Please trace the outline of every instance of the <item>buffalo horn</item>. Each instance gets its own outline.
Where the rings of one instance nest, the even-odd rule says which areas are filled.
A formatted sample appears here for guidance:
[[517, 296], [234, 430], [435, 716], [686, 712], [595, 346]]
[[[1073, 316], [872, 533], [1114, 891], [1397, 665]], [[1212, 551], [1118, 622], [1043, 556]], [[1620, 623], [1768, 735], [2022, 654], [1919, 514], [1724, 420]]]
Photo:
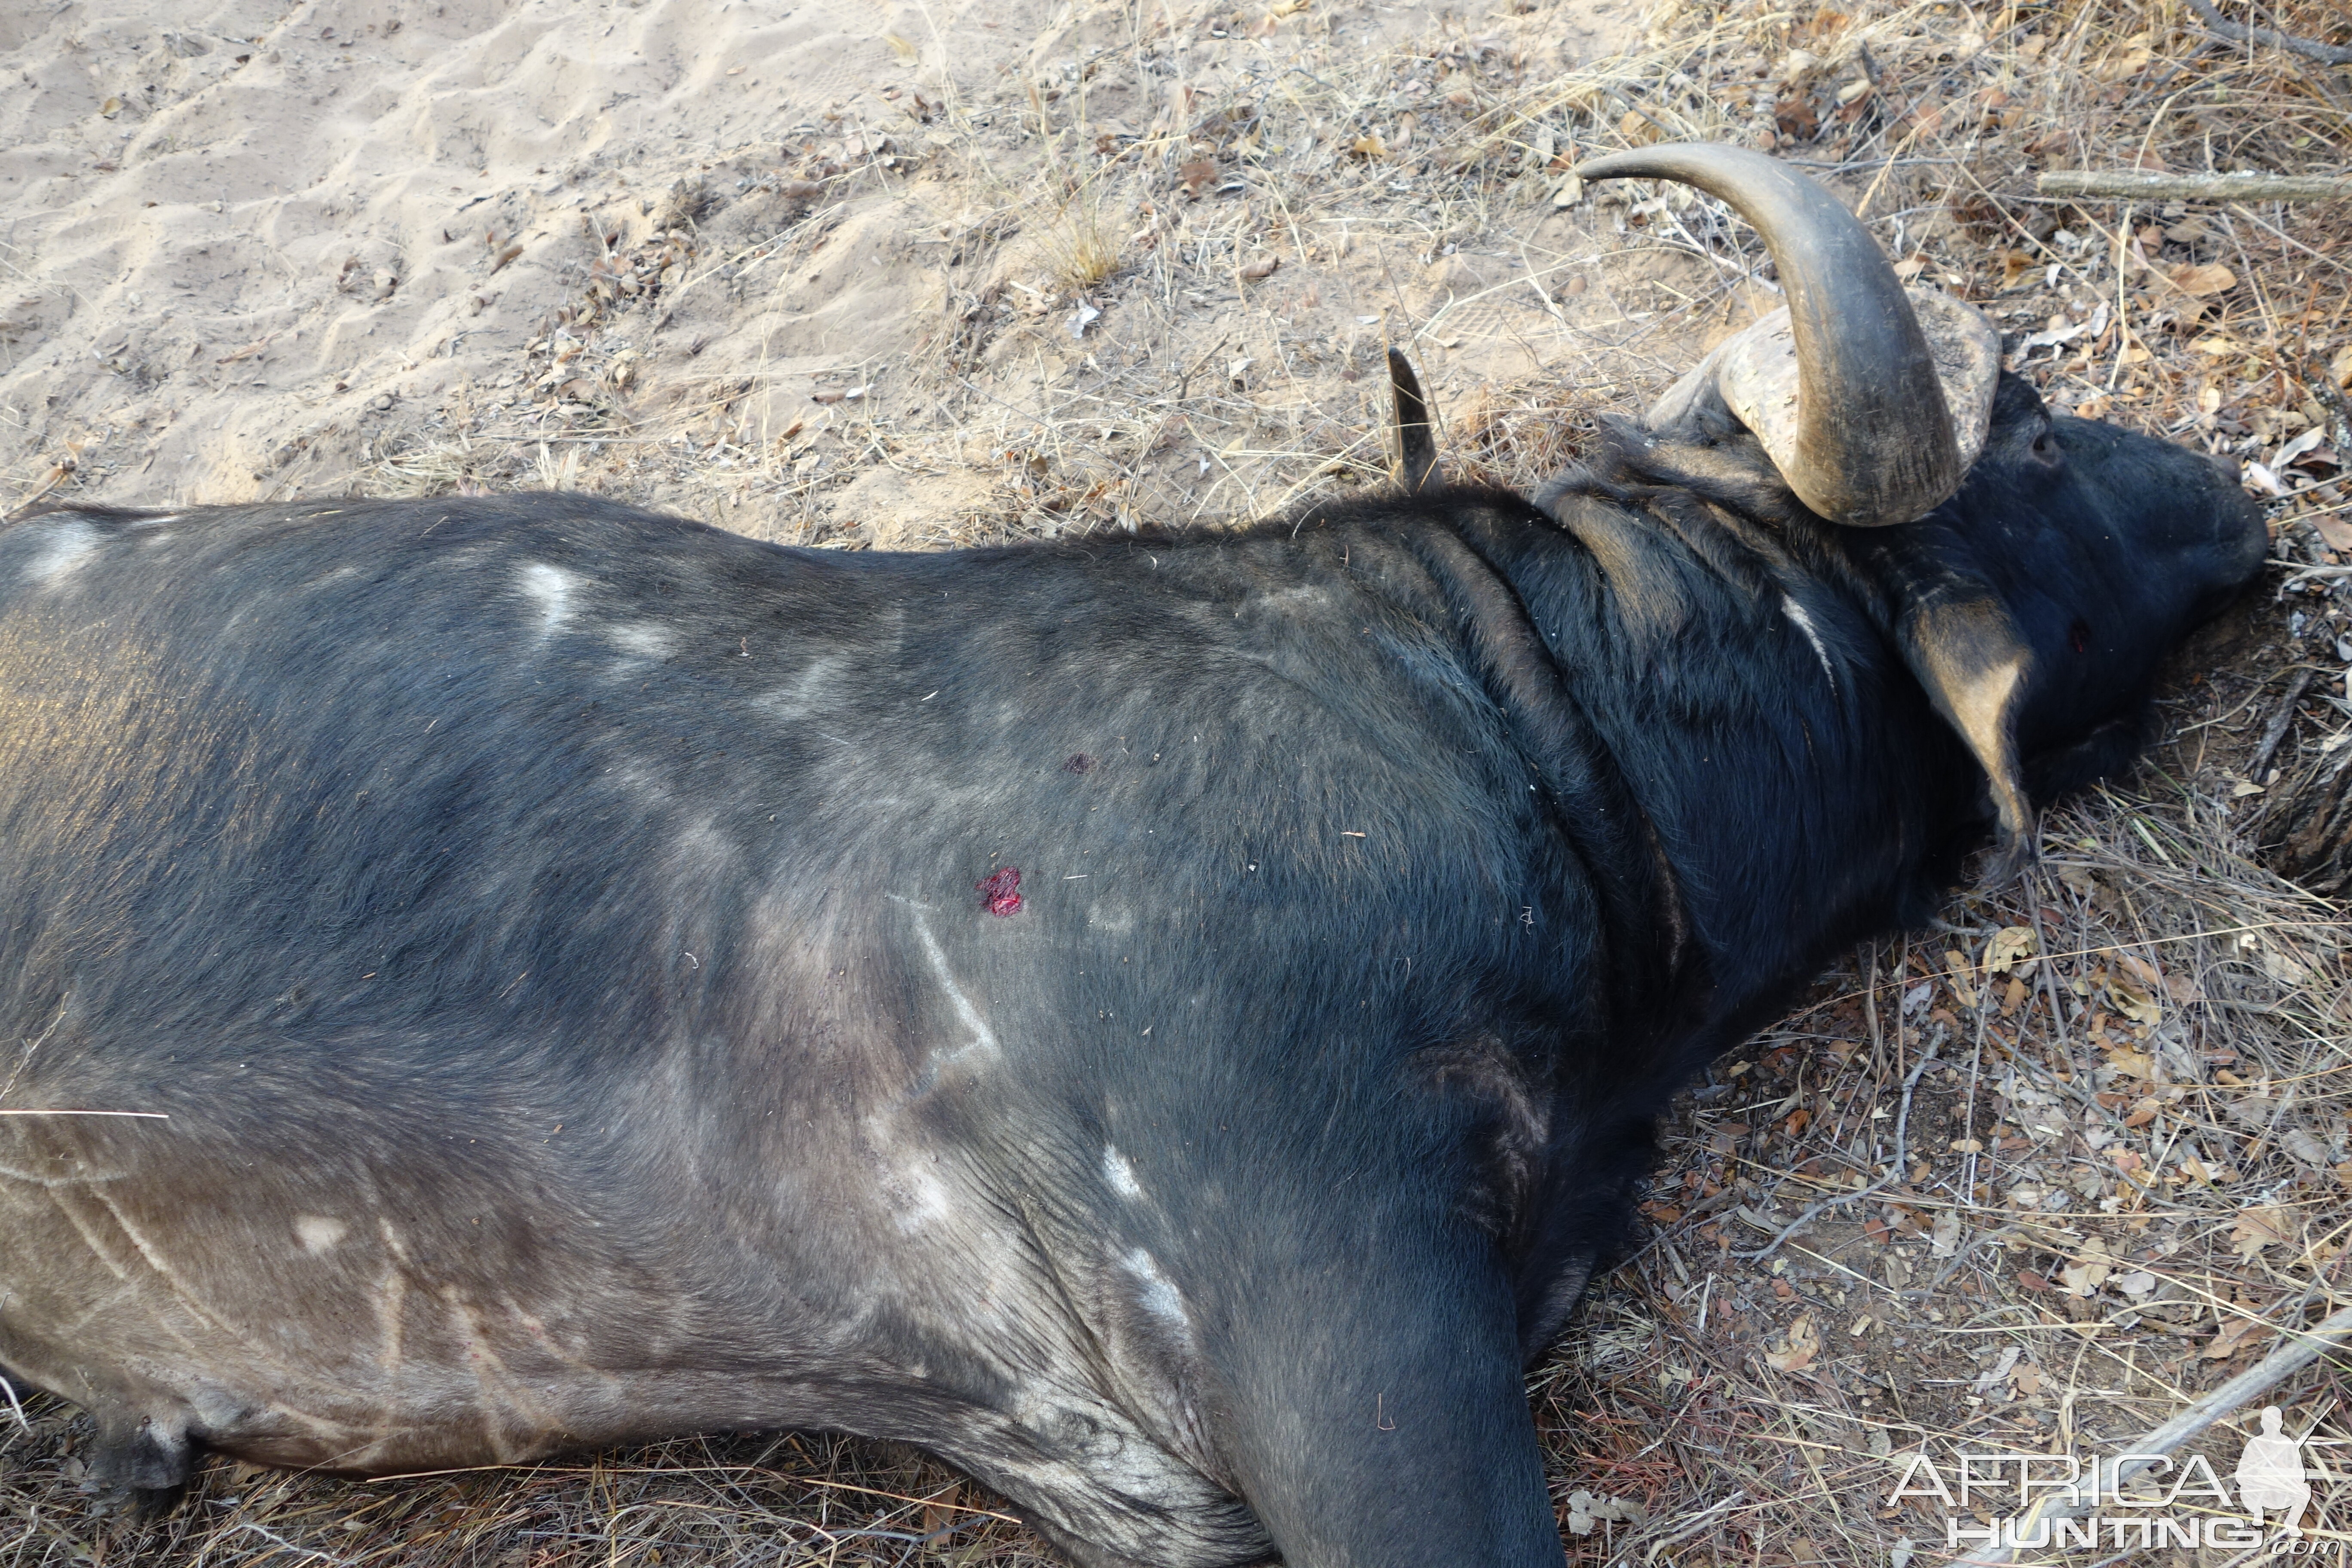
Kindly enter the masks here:
[[1405, 356], [1392, 346], [1386, 353], [1391, 376], [1402, 488], [1409, 493], [1418, 493], [1442, 484], [1424, 395], [1415, 374]]
[[1801, 500], [1820, 516], [1845, 525], [1877, 526], [1915, 521], [1958, 489], [1965, 468], [1928, 343], [1903, 288], [1868, 230], [1823, 187], [1760, 153], [1714, 143], [1667, 143], [1601, 157], [1578, 165], [1574, 173], [1585, 182], [1630, 176], [1682, 182], [1725, 201], [1759, 231], [1777, 265], [1789, 309], [1798, 369], [1796, 434], [1789, 452], [1773, 454], [1783, 478]]

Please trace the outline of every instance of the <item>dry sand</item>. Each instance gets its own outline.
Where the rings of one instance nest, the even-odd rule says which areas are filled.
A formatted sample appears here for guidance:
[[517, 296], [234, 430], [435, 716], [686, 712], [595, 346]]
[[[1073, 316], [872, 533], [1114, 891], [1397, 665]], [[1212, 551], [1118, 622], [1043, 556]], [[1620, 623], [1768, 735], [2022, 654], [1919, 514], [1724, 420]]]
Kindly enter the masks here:
[[[1432, 5], [1314, 5], [1268, 21], [1196, 5], [665, 0], [187, 5], [165, 26], [143, 0], [92, 0], [0, 15], [0, 60], [20, 89], [0, 96], [0, 503], [61, 498], [152, 505], [556, 480], [607, 488], [768, 536], [905, 547], [985, 532], [1065, 468], [1091, 518], [1263, 512], [1318, 466], [1262, 460], [1308, 450], [1376, 470], [1377, 381], [1357, 384], [1387, 340], [1408, 341], [1444, 389], [1543, 372], [1590, 373], [1601, 340], [1579, 337], [1556, 294], [1585, 227], [1544, 202], [1559, 176], [1542, 169], [1507, 247], [1453, 245], [1461, 216], [1413, 189], [1412, 131], [1468, 101], [1452, 82], [1359, 84], [1347, 73], [1409, 39], [1454, 39], [1479, 94], [1633, 41], [1630, 4], [1548, 5], [1465, 22]], [[1328, 147], [1314, 211], [1300, 211], [1260, 165], [1280, 153], [1268, 105], [1297, 108]]]

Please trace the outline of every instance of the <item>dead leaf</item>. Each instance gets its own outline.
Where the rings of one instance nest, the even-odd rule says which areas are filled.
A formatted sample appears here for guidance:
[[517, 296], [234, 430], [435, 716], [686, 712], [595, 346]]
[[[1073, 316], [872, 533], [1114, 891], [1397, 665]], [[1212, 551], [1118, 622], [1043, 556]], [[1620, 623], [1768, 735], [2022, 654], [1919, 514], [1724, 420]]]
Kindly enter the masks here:
[[1354, 139], [1349, 144], [1349, 150], [1351, 153], [1369, 159], [1381, 159], [1388, 156], [1388, 148], [1381, 137], [1376, 134], [1367, 134]]
[[2282, 1209], [2273, 1205], [2242, 1210], [2227, 1237], [2233, 1249], [2241, 1258], [2249, 1259], [2265, 1247], [2289, 1241], [2292, 1223]]
[[2151, 993], [2151, 989], [2110, 973], [2106, 990], [2120, 1013], [2133, 1023], [2154, 1027], [2162, 1022], [2163, 1007]]
[[2304, 519], [2312, 524], [2320, 533], [2327, 547], [2340, 554], [2352, 553], [2352, 525], [2338, 519], [2316, 513], [2310, 513]]
[[1655, 121], [1638, 110], [1631, 110], [1618, 121], [1618, 132], [1627, 142], [1635, 145], [1650, 145], [1667, 140], [1667, 134]]
[[1570, 1493], [1566, 1524], [1570, 1533], [1580, 1536], [1590, 1535], [1600, 1521], [1641, 1523], [1645, 1513], [1638, 1500], [1628, 1499], [1617, 1499], [1580, 1489]]
[[488, 270], [492, 276], [497, 273], [521, 255], [525, 247], [520, 243], [514, 243], [507, 246], [495, 256]]
[[2090, 73], [2100, 82], [2111, 84], [2122, 81], [2146, 68], [2153, 58], [2148, 33], [2133, 36], [2120, 51], [2096, 65]]
[[1984, 966], [1988, 973], [2000, 974], [2014, 972], [2021, 975], [2031, 973], [2032, 957], [2039, 952], [2039, 938], [2033, 927], [2023, 925], [2003, 927], [1996, 932], [1988, 949]]
[[221, 364], [235, 363], [260, 355], [266, 351], [271, 340], [268, 335], [247, 344], [218, 359], [215, 363]]
[[2305, 1128], [2290, 1128], [2281, 1141], [2291, 1155], [2307, 1164], [2317, 1166], [2327, 1164], [2332, 1157], [2330, 1150]]
[[1810, 1367], [1819, 1352], [1820, 1347], [1811, 1313], [1799, 1316], [1789, 1331], [1784, 1350], [1767, 1352], [1764, 1358], [1769, 1365], [1779, 1371], [1791, 1373], [1803, 1371]]
[[[1779, 99], [1774, 105], [1775, 129], [1780, 137], [1810, 142], [1819, 132], [1819, 120], [1809, 98], [1800, 95]], [[1658, 137], [1654, 127], [1647, 141], [1657, 141]]]
[[2163, 275], [2174, 288], [2194, 298], [2203, 298], [2223, 292], [2235, 286], [2237, 279], [2231, 268], [2218, 263], [2205, 264], [2187, 263], [2166, 269]]
[[2233, 1319], [2223, 1325], [2211, 1341], [2206, 1343], [2198, 1352], [2200, 1359], [2226, 1360], [2243, 1347], [2245, 1342], [2263, 1326], [2260, 1319], [2250, 1317]]
[[2058, 1279], [2067, 1292], [2079, 1298], [2090, 1296], [2105, 1282], [2111, 1271], [2111, 1265], [2105, 1262], [2085, 1261], [2065, 1265], [2059, 1269]]
[[1247, 264], [1240, 268], [1239, 276], [1245, 281], [1259, 281], [1270, 277], [1280, 266], [1279, 255], [1268, 255]]

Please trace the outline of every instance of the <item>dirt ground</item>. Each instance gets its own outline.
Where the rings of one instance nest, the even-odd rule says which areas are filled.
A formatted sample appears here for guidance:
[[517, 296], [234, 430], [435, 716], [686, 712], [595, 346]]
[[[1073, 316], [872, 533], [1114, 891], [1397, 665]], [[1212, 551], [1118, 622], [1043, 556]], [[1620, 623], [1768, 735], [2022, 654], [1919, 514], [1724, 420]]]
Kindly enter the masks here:
[[[1376, 384], [1360, 383], [1388, 341], [1409, 342], [1444, 390], [1534, 375], [1588, 385], [1597, 345], [1562, 332], [1568, 321], [1618, 327], [1653, 379], [1679, 360], [1670, 334], [1626, 331], [1605, 287], [1563, 306], [1559, 285], [1599, 262], [1583, 220], [1550, 208], [1556, 153], [1524, 153], [1526, 220], [1496, 231], [1491, 195], [1415, 186], [1430, 145], [1475, 102], [1637, 37], [1630, 0], [1536, 9], [1468, 25], [1429, 5], [1302, 6], [1270, 23], [1151, 5], [644, 4], [222, 5], [161, 29], [133, 0], [0, 26], [26, 92], [0, 104], [0, 221], [12, 288], [0, 405], [0, 465], [23, 500], [44, 490], [150, 503], [561, 482], [690, 510], [761, 537], [900, 549], [1128, 521], [1261, 514], [1318, 483], [1377, 475]], [[1446, 53], [1404, 80], [1362, 68], [1433, 43]], [[1652, 256], [1622, 268], [1631, 282], [1705, 271]]]
[[[2352, 759], [2345, 450], [2352, 449], [2352, 205], [2047, 200], [2034, 176], [2054, 169], [2347, 173], [2352, 71], [2308, 53], [2219, 32], [2183, 1], [1807, 5], [1580, 0], [1441, 4], [877, 0], [45, 0], [0, 10], [0, 510], [61, 500], [159, 505], [303, 496], [588, 489], [795, 544], [907, 550], [1271, 513], [1318, 493], [1386, 482], [1384, 347], [1403, 346], [1430, 382], [1454, 471], [1528, 486], [1574, 457], [1597, 414], [1633, 411], [1777, 292], [1755, 237], [1708, 201], [1635, 184], [1584, 196], [1568, 163], [1633, 142], [1697, 135], [1770, 148], [1833, 184], [1912, 279], [1981, 303], [2053, 403], [2234, 457], [2273, 515], [2275, 568], [2261, 593], [2181, 656], [2163, 704], [2165, 742], [2136, 774], [2053, 813], [2024, 884], [1956, 895], [1936, 929], [1864, 947], [1680, 1104], [1636, 1256], [1603, 1280], [1531, 1384], [1572, 1562], [1904, 1565], [1949, 1561], [1943, 1507], [1893, 1495], [1912, 1455], [2114, 1455], [2347, 1300], [2352, 1182], [2342, 911], [2263, 863], [2293, 791]], [[79, 1491], [86, 1426], [71, 1406], [40, 1397], [0, 1412], [0, 1564], [1042, 1563], [1001, 1503], [922, 1456], [811, 1435], [703, 1439], [499, 1471], [362, 1482], [214, 1465], [167, 1519], [103, 1518]], [[2267, 1393], [2315, 1469], [2314, 1543], [2352, 1548], [2341, 1372], [2325, 1361]], [[2340, 8], [2309, 0], [2254, 18], [2310, 43], [2352, 46]], [[2244, 1407], [2189, 1446], [2226, 1478], [2255, 1425]], [[2225, 1562], [2228, 1552], [2147, 1550], [2064, 1560]]]

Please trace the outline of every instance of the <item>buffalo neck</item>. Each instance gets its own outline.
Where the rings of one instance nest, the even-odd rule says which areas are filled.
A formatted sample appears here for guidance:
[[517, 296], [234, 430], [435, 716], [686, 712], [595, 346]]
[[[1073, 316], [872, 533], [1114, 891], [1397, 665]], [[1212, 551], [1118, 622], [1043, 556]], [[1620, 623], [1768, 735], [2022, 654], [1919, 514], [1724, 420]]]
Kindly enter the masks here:
[[1522, 503], [1457, 507], [1439, 536], [1454, 543], [1420, 552], [1442, 582], [1490, 684], [1507, 663], [1547, 668], [1513, 672], [1507, 703], [1518, 731], [1578, 758], [1584, 790], [1559, 792], [1563, 828], [1586, 847], [1582, 859], [1617, 879], [1622, 914], [1638, 920], [1649, 898], [1653, 950], [1615, 949], [1612, 959], [1706, 978], [1708, 1049], [1721, 1048], [1843, 944], [1919, 913], [1970, 836], [1976, 791], [1969, 762], [1894, 652], [1868, 592], [1848, 576], [1807, 570], [1783, 552], [1695, 505], [1638, 512], [1609, 500], [1570, 496], [1552, 516]]

